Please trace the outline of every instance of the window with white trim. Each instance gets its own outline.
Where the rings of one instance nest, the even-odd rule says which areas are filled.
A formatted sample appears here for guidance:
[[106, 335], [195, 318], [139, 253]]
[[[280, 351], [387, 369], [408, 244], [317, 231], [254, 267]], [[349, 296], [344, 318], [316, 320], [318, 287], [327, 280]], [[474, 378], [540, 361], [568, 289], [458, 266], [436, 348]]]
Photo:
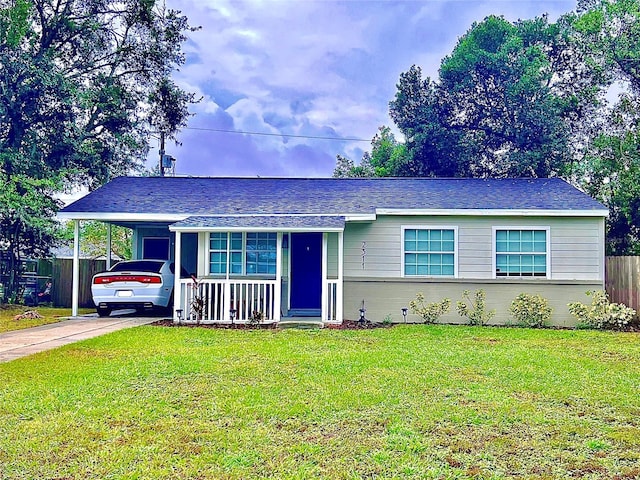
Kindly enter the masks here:
[[547, 229], [496, 229], [495, 234], [496, 258], [496, 277], [547, 277]]
[[404, 251], [403, 256], [403, 267], [405, 276], [455, 276], [455, 230], [450, 228], [403, 228]]
[[267, 274], [274, 275], [276, 272], [276, 257], [277, 233], [260, 232], [256, 233], [248, 232], [246, 235], [246, 255], [245, 270], [247, 275], [256, 274]]
[[211, 274], [226, 274], [227, 270], [227, 247], [228, 233], [212, 232], [209, 239], [210, 247], [209, 257], [210, 259], [210, 266], [209, 270]]
[[209, 236], [209, 274], [214, 275], [226, 275], [228, 267], [230, 274], [241, 275], [275, 275], [277, 255], [277, 234], [268, 232], [211, 232]]
[[243, 234], [240, 232], [231, 232], [230, 235], [230, 273], [235, 274], [243, 274]]

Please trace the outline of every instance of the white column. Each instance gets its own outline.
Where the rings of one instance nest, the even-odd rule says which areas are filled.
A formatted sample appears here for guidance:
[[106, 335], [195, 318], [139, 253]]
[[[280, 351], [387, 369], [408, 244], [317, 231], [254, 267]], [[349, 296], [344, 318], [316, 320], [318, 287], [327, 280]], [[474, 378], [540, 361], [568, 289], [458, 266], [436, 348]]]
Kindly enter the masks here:
[[282, 239], [283, 235], [282, 232], [277, 232], [276, 261], [276, 278], [274, 296], [274, 320], [279, 322], [281, 319], [281, 309], [282, 275]]
[[[231, 299], [230, 268], [231, 270], [231, 246], [232, 232], [227, 232], [227, 247], [226, 252], [227, 258], [225, 282], [223, 288], [222, 307], [222, 317], [224, 321], [231, 321], [231, 314], [230, 310], [234, 308]], [[208, 259], [210, 254], [206, 253], [204, 256]], [[239, 316], [239, 312], [236, 311], [236, 320]], [[208, 250], [209, 246], [209, 239], [206, 243]], [[210, 273], [207, 268], [206, 272]]]
[[[181, 272], [181, 231], [175, 231], [174, 258], [174, 265], [175, 269], [174, 278], [174, 298], [173, 317], [173, 321], [177, 323], [178, 319], [177, 310], [182, 309], [182, 289], [180, 272]], [[188, 312], [183, 311], [182, 319], [186, 318]]]
[[323, 232], [322, 243], [322, 278], [321, 309], [322, 321], [325, 322], [328, 320], [328, 301], [327, 268], [328, 244], [328, 234], [325, 232]]
[[344, 232], [340, 231], [338, 234], [338, 276], [337, 281], [336, 304], [336, 322], [342, 323], [343, 319], [343, 281], [344, 259]]
[[72, 281], [72, 311], [71, 315], [74, 317], [78, 315], [79, 297], [79, 275], [80, 267], [79, 269], [80, 243], [80, 237], [79, 220], [74, 220], [74, 235]]
[[107, 223], [106, 251], [106, 268], [107, 270], [111, 268], [111, 261], [112, 239], [112, 227], [111, 223]]

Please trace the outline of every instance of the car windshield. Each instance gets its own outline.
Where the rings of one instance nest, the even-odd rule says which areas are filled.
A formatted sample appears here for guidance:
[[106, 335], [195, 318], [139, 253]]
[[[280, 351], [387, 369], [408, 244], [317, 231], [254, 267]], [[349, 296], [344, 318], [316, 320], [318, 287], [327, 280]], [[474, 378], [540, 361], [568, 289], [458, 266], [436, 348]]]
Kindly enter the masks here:
[[159, 261], [139, 260], [141, 261], [133, 261], [121, 262], [113, 266], [110, 271], [113, 272], [140, 272], [159, 273], [164, 263], [165, 262]]

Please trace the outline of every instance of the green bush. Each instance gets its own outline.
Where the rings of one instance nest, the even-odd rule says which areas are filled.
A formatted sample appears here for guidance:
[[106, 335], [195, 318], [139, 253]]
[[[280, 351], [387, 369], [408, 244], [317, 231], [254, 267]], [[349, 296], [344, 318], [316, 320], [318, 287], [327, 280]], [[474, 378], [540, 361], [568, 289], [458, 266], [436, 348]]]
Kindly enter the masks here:
[[553, 309], [548, 306], [548, 301], [543, 297], [539, 295], [534, 295], [525, 293], [521, 293], [512, 302], [509, 310], [515, 321], [518, 325], [536, 328], [547, 326], [550, 321]]
[[412, 313], [420, 315], [423, 318], [424, 322], [429, 324], [437, 322], [440, 316], [449, 312], [451, 303], [451, 299], [445, 298], [441, 302], [424, 303], [424, 296], [422, 293], [418, 293], [415, 300], [412, 300], [408, 303]]
[[636, 311], [623, 304], [615, 303], [611, 303], [606, 292], [602, 290], [596, 291], [587, 291], [586, 295], [593, 297], [591, 305], [586, 305], [579, 302], [573, 302], [568, 304], [569, 311], [578, 321], [577, 328], [606, 329], [625, 329], [636, 316]]
[[[469, 290], [464, 290], [462, 296], [463, 297], [462, 301], [457, 301], [457, 310], [460, 316], [467, 317], [468, 321], [470, 325], [484, 325], [490, 321], [495, 315], [495, 310], [487, 311], [485, 301], [486, 295], [483, 289], [479, 289], [474, 294], [474, 300], [471, 299]], [[467, 304], [469, 301], [470, 305]]]

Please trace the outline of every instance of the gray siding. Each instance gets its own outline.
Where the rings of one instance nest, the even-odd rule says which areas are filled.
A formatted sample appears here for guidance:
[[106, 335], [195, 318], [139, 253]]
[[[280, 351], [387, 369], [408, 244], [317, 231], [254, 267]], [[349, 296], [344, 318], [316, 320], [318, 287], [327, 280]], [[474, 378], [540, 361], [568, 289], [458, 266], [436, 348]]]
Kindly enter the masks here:
[[[402, 258], [401, 229], [402, 225], [458, 226], [458, 279], [493, 279], [493, 227], [550, 227], [551, 279], [556, 280], [583, 280], [603, 282], [604, 232], [602, 218], [527, 217], [438, 217], [381, 216], [373, 223], [347, 223], [344, 236], [345, 277], [402, 278]], [[362, 242], [366, 242], [364, 264], [362, 260]]]
[[327, 274], [329, 279], [336, 279], [338, 276], [338, 233], [332, 232], [327, 234]]
[[[448, 297], [451, 301], [451, 311], [440, 319], [440, 323], [467, 323], [467, 319], [458, 315], [455, 304], [462, 299], [462, 291], [467, 290], [474, 291], [482, 288], [486, 294], [486, 303], [489, 310], [496, 309], [496, 314], [490, 323], [495, 324], [507, 324], [514, 321], [509, 312], [510, 304], [519, 293], [539, 294], [546, 298], [553, 309], [551, 322], [553, 326], [568, 327], [575, 326], [576, 320], [569, 313], [567, 303], [577, 301], [590, 304], [590, 298], [585, 295], [585, 291], [603, 288], [599, 282], [567, 282], [537, 281], [524, 284], [494, 280], [476, 282], [461, 280], [437, 281], [431, 280], [420, 282], [404, 279], [381, 279], [347, 278], [344, 284], [344, 319], [358, 320], [359, 310], [364, 302], [367, 319], [380, 322], [389, 314], [393, 322], [400, 323], [404, 321], [400, 309], [409, 306], [409, 302], [421, 291], [425, 296], [425, 302], [436, 302]], [[421, 317], [408, 313], [407, 322], [422, 322]]]

